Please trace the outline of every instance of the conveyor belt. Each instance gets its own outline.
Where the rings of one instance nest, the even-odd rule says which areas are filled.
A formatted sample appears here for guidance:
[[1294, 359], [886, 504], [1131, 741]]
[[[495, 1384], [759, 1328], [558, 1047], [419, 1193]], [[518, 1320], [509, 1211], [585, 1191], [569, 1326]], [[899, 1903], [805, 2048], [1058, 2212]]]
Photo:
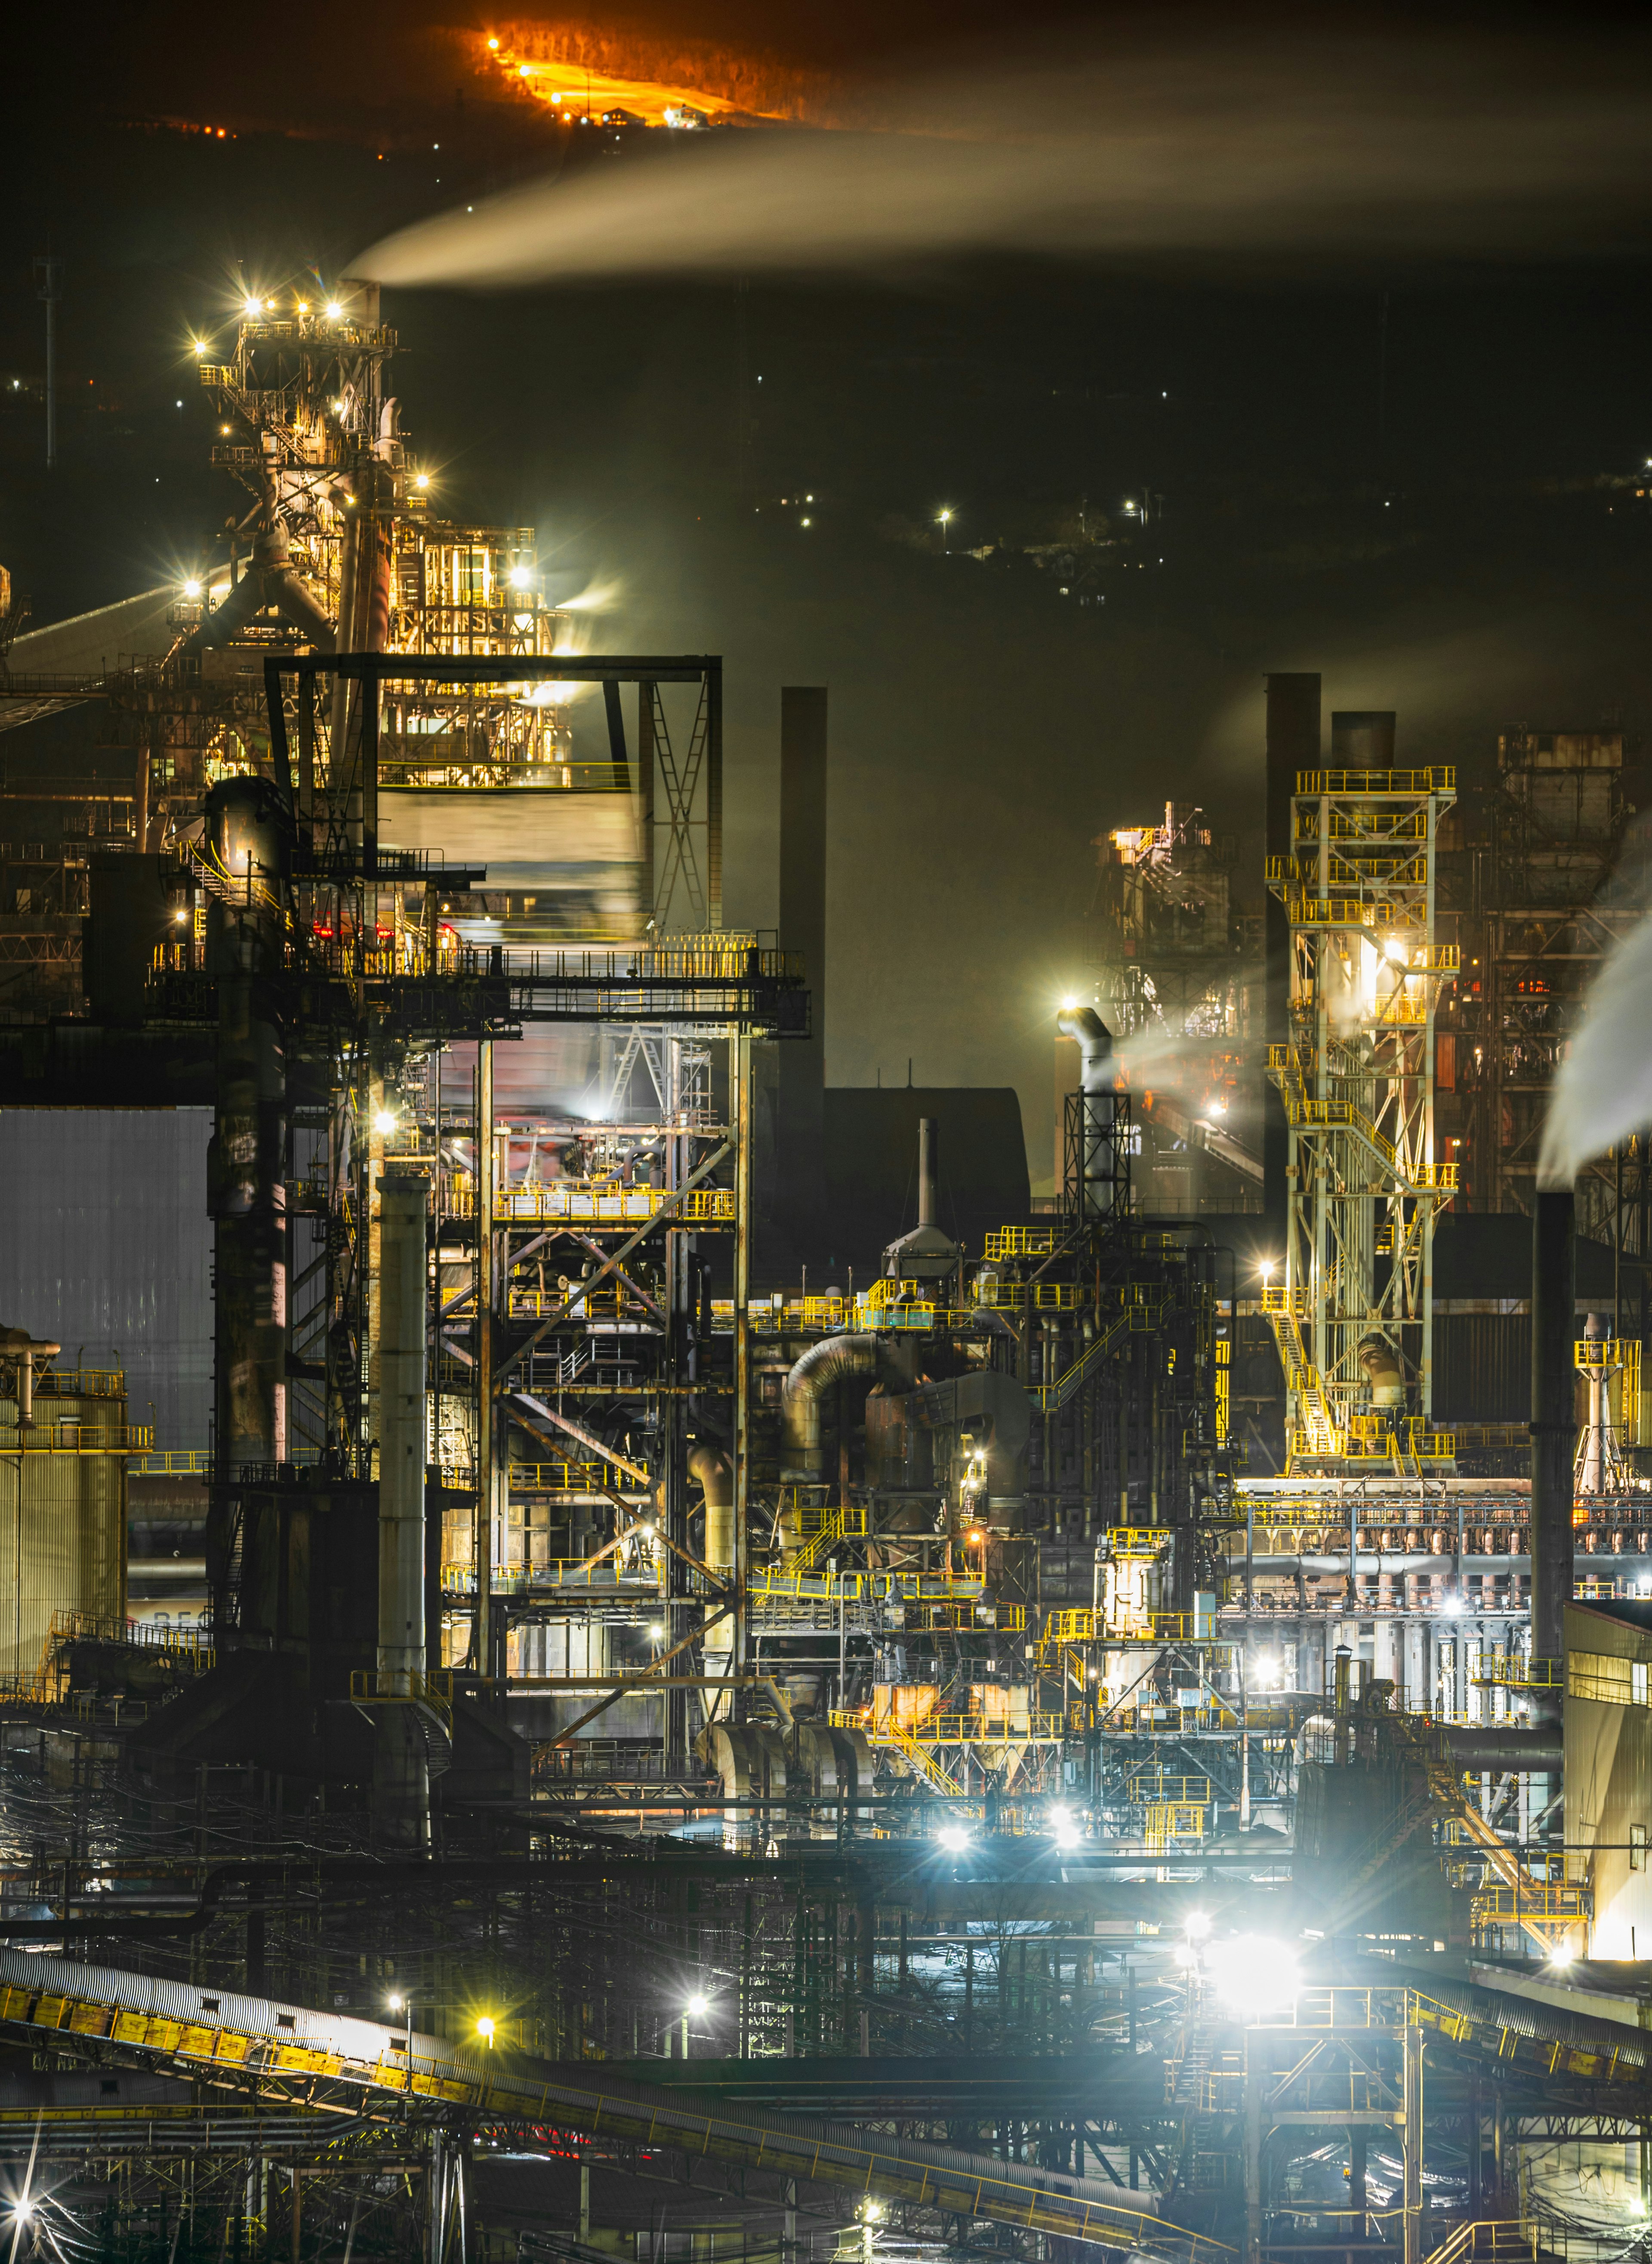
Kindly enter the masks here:
[[37, 2035], [43, 2031], [111, 2043], [178, 2072], [235, 2074], [257, 2086], [322, 2085], [485, 2115], [552, 2125], [654, 2148], [685, 2150], [758, 2169], [1118, 2249], [1206, 2264], [1234, 2252], [1216, 2242], [1116, 2202], [1099, 2182], [831, 2122], [731, 2104], [603, 2072], [598, 2063], [576, 2078], [548, 2064], [416, 2033], [410, 2045], [402, 2028], [146, 1975], [0, 1948], [0, 2022]]

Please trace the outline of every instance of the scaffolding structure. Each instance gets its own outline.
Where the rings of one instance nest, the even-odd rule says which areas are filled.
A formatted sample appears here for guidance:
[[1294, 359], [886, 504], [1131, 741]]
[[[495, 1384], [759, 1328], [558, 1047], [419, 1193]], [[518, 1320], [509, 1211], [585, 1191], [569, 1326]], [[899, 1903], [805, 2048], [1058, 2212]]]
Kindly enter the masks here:
[[1131, 1073], [1141, 1149], [1134, 1176], [1141, 1206], [1155, 1215], [1228, 1213], [1261, 1208], [1260, 1128], [1251, 1121], [1250, 1070], [1259, 1010], [1257, 922], [1239, 911], [1233, 889], [1235, 838], [1215, 829], [1196, 804], [1166, 803], [1163, 824], [1118, 828], [1097, 838], [1098, 876], [1090, 924], [1098, 1002], [1106, 1025], [1141, 1067]]
[[1285, 901], [1291, 941], [1290, 1041], [1270, 1049], [1269, 1073], [1283, 1100], [1288, 1128], [1287, 1228], [1281, 1280], [1265, 1297], [1286, 1373], [1291, 1462], [1384, 1459], [1406, 1470], [1444, 1459], [1431, 1443], [1431, 1254], [1436, 1210], [1457, 1186], [1457, 1166], [1436, 1160], [1434, 1021], [1442, 983], [1457, 972], [1458, 947], [1436, 941], [1435, 893], [1439, 822], [1455, 797], [1455, 772], [1436, 769], [1331, 770], [1299, 773], [1293, 803], [1293, 853], [1269, 861], [1268, 886]]

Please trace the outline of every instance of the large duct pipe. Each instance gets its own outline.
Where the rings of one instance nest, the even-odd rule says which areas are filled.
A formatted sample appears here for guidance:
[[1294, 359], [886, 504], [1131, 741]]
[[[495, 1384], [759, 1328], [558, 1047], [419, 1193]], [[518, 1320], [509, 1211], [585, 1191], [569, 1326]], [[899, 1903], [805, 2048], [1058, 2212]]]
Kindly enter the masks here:
[[[688, 1455], [687, 1472], [701, 1487], [705, 1515], [703, 1560], [721, 1583], [732, 1585], [736, 1569], [733, 1462], [727, 1453], [716, 1445], [703, 1441]], [[735, 1629], [733, 1615], [726, 1615], [706, 1629], [703, 1645], [709, 1673], [722, 1671], [720, 1664], [734, 1648]]]
[[1107, 1216], [1114, 1209], [1118, 1196], [1113, 1134], [1117, 1112], [1116, 1076], [1112, 1034], [1092, 1008], [1063, 1008], [1057, 1021], [1061, 1034], [1078, 1041], [1081, 1056], [1080, 1121], [1077, 1196], [1083, 1216]]
[[379, 1520], [378, 1698], [390, 1700], [376, 1711], [373, 1799], [377, 1835], [395, 1846], [424, 1847], [429, 1844], [429, 1769], [422, 1720], [412, 1703], [426, 1664], [424, 1534], [426, 1450], [426, 1229], [429, 1183], [421, 1176], [402, 1173], [380, 1179], [380, 1283], [377, 1302], [379, 1394]]
[[1575, 1198], [1570, 1192], [1539, 1192], [1533, 1213], [1532, 1327], [1531, 1637], [1532, 1658], [1558, 1660], [1563, 1654], [1565, 1607], [1572, 1594], [1576, 1391]]
[[728, 1454], [720, 1447], [701, 1442], [688, 1456], [688, 1473], [701, 1485], [705, 1513], [704, 1562], [721, 1579], [732, 1580], [735, 1568], [735, 1547], [733, 1467]]
[[818, 1480], [822, 1471], [821, 1403], [825, 1391], [845, 1377], [894, 1373], [888, 1353], [874, 1333], [845, 1333], [822, 1339], [799, 1357], [787, 1376], [783, 1395], [784, 1477]]
[[1459, 1768], [1558, 1776], [1562, 1769], [1562, 1742], [1554, 1729], [1488, 1726], [1446, 1729], [1444, 1735], [1448, 1752]]
[[1374, 1332], [1359, 1340], [1356, 1356], [1370, 1386], [1373, 1408], [1395, 1417], [1403, 1414], [1407, 1402], [1406, 1381], [1399, 1355], [1389, 1338]]

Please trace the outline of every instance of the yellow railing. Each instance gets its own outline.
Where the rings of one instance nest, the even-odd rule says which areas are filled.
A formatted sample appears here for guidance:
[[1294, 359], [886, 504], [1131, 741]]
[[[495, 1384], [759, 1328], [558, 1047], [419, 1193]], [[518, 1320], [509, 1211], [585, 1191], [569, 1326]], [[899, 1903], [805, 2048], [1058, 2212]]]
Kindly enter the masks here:
[[901, 1754], [913, 1769], [936, 1790], [950, 1794], [959, 1793], [963, 1788], [945, 1767], [936, 1752], [910, 1730], [892, 1717], [887, 1717], [873, 1729], [855, 1716], [833, 1709], [830, 1718], [833, 1726], [864, 1729], [870, 1742]]
[[1530, 1921], [1581, 1920], [1588, 1915], [1592, 1899], [1589, 1889], [1580, 1886], [1533, 1880], [1516, 1886], [1503, 1883], [1482, 1886], [1474, 1892], [1473, 1914], [1474, 1925], [1496, 1922], [1526, 1924]]
[[865, 1507], [808, 1505], [801, 1509], [800, 1521], [805, 1542], [787, 1571], [805, 1574], [816, 1569], [846, 1538], [864, 1539], [868, 1532], [868, 1516]]
[[1357, 770], [1338, 769], [1300, 771], [1296, 775], [1295, 793], [1300, 795], [1355, 795], [1364, 798], [1388, 796], [1411, 798], [1434, 795], [1456, 794], [1455, 766], [1438, 766], [1422, 769]]
[[1019, 1310], [1030, 1308], [1036, 1310], [1076, 1310], [1091, 1303], [1093, 1292], [1088, 1284], [1054, 1281], [1032, 1282], [1001, 1281], [995, 1284], [976, 1283], [975, 1304], [990, 1310]]
[[78, 1640], [116, 1644], [148, 1651], [157, 1651], [199, 1673], [209, 1672], [216, 1661], [212, 1642], [197, 1629], [166, 1629], [112, 1615], [71, 1611], [54, 1613], [50, 1621], [43, 1660], [65, 1644]]
[[876, 1599], [906, 1602], [922, 1602], [981, 1598], [983, 1584], [977, 1577], [880, 1569], [874, 1571], [766, 1571], [755, 1576], [750, 1586], [753, 1602], [795, 1600], [857, 1601]]
[[126, 1394], [126, 1378], [123, 1371], [81, 1368], [72, 1369], [47, 1368], [35, 1382], [35, 1399], [63, 1397], [123, 1397]]
[[1124, 1611], [1105, 1621], [1098, 1633], [1109, 1642], [1185, 1641], [1208, 1639], [1195, 1636], [1195, 1615], [1185, 1612], [1145, 1611]]
[[938, 1712], [903, 1726], [889, 1715], [875, 1720], [870, 1710], [831, 1710], [832, 1725], [859, 1730], [875, 1745], [909, 1737], [928, 1747], [1015, 1742], [1058, 1743], [1063, 1733], [1065, 1717], [1061, 1712], [1027, 1708], [1003, 1713], [975, 1711]]
[[446, 1722], [451, 1720], [453, 1703], [453, 1674], [449, 1670], [398, 1674], [375, 1669], [351, 1671], [350, 1693], [352, 1702], [377, 1704], [423, 1704]]
[[1473, 2264], [1473, 2260], [1499, 2257], [1511, 2260], [1516, 2255], [1534, 2260], [1538, 2253], [1539, 2228], [1535, 2220], [1479, 2220], [1458, 2226], [1447, 2240], [1430, 2254], [1425, 2264]]
[[[498, 1191], [494, 1202], [496, 1222], [540, 1223], [562, 1219], [598, 1223], [641, 1223], [658, 1215], [670, 1201], [670, 1190], [634, 1187], [601, 1191], [551, 1184], [547, 1186]], [[734, 1190], [722, 1188], [697, 1188], [682, 1196], [672, 1207], [672, 1216], [692, 1225], [733, 1223], [736, 1211]], [[463, 1219], [475, 1215], [475, 1191], [455, 1186], [446, 1199], [449, 1215]]]
[[986, 1233], [983, 1244], [983, 1260], [989, 1264], [1011, 1259], [1049, 1256], [1055, 1249], [1056, 1233], [1053, 1227], [1006, 1226]]
[[147, 1477], [210, 1474], [212, 1465], [212, 1453], [206, 1448], [149, 1450], [134, 1459], [129, 1469], [129, 1477]]
[[[621, 1566], [612, 1556], [598, 1562], [591, 1559], [554, 1559], [538, 1564], [495, 1564], [490, 1580], [491, 1593], [504, 1595], [553, 1591], [635, 1596], [664, 1592], [663, 1559], [646, 1560], [640, 1564]], [[455, 1595], [475, 1594], [477, 1584], [475, 1566], [468, 1562], [447, 1561], [442, 1564], [440, 1578], [443, 1591]]]
[[506, 1474], [509, 1489], [520, 1491], [600, 1491], [611, 1493], [625, 1480], [614, 1477], [612, 1465], [597, 1461], [565, 1462], [515, 1462], [509, 1464]]
[[1054, 1645], [1086, 1644], [1096, 1639], [1096, 1612], [1090, 1607], [1072, 1607], [1052, 1613], [1046, 1617], [1042, 1632], [1045, 1642]]
[[152, 1425], [120, 1425], [98, 1427], [86, 1423], [40, 1421], [26, 1428], [12, 1424], [0, 1426], [0, 1456], [36, 1454], [127, 1455], [146, 1453], [154, 1445]]
[[1144, 1843], [1150, 1853], [1163, 1854], [1175, 1845], [1203, 1840], [1206, 1812], [1204, 1805], [1187, 1803], [1166, 1803], [1148, 1806], [1144, 1817]]
[[1519, 1656], [1495, 1653], [1482, 1656], [1479, 1670], [1470, 1680], [1477, 1687], [1496, 1687], [1524, 1690], [1563, 1689], [1566, 1682], [1564, 1660], [1540, 1658], [1528, 1659]]
[[1126, 1798], [1134, 1804], [1170, 1803], [1209, 1806], [1212, 1797], [1210, 1781], [1205, 1777], [1170, 1775], [1157, 1771], [1151, 1776], [1139, 1775], [1127, 1781]]
[[1172, 1535], [1168, 1528], [1119, 1527], [1109, 1529], [1105, 1537], [1111, 1556], [1116, 1561], [1149, 1560], [1156, 1556], [1168, 1544]]
[[1301, 1081], [1300, 1065], [1291, 1047], [1269, 1047], [1269, 1073], [1280, 1094], [1292, 1128], [1311, 1131], [1344, 1131], [1359, 1139], [1409, 1192], [1444, 1192], [1456, 1189], [1459, 1166], [1453, 1163], [1431, 1164], [1400, 1158], [1393, 1144], [1363, 1113], [1348, 1102], [1319, 1099], [1307, 1094]]

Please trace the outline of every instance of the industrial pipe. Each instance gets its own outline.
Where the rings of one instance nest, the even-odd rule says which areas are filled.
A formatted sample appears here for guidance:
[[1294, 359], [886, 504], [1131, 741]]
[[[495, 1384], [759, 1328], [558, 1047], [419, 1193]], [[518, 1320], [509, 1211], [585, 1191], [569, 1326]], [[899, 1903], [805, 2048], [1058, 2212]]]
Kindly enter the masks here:
[[1377, 1331], [1361, 1339], [1357, 1348], [1357, 1358], [1369, 1384], [1373, 1409], [1392, 1414], [1404, 1411], [1407, 1401], [1406, 1381], [1398, 1353], [1388, 1338]]
[[[1351, 1568], [1356, 1573], [1399, 1575], [1427, 1572], [1447, 1573], [1453, 1562], [1453, 1557], [1424, 1552], [1386, 1553], [1361, 1550], [1351, 1559]], [[1255, 1573], [1279, 1574], [1342, 1575], [1351, 1571], [1350, 1553], [1344, 1549], [1333, 1554], [1255, 1554], [1250, 1560]], [[1244, 1561], [1243, 1551], [1228, 1559], [1230, 1571], [1242, 1571]]]
[[1533, 1659], [1559, 1659], [1563, 1654], [1565, 1606], [1572, 1594], [1576, 1392], [1575, 1199], [1571, 1192], [1541, 1191], [1535, 1195], [1532, 1321], [1531, 1642]]
[[786, 1377], [782, 1401], [785, 1477], [816, 1480], [822, 1474], [821, 1399], [828, 1389], [849, 1376], [882, 1375], [903, 1385], [887, 1350], [874, 1333], [842, 1333], [822, 1340], [801, 1353]]
[[1489, 1725], [1447, 1728], [1443, 1734], [1453, 1761], [1463, 1769], [1559, 1776], [1563, 1766], [1562, 1743], [1554, 1728]]
[[0, 1356], [15, 1361], [19, 1429], [33, 1426], [34, 1357], [40, 1354], [49, 1361], [61, 1353], [62, 1346], [56, 1342], [33, 1339], [26, 1329], [0, 1328]]
[[707, 1442], [698, 1445], [688, 1457], [688, 1472], [701, 1486], [705, 1512], [704, 1563], [723, 1581], [732, 1579], [735, 1568], [733, 1465], [727, 1453], [720, 1447]]
[[[733, 1463], [725, 1450], [711, 1442], [701, 1442], [692, 1451], [687, 1462], [688, 1474], [700, 1484], [705, 1510], [704, 1562], [719, 1581], [726, 1585], [735, 1580], [736, 1564]], [[723, 1672], [734, 1644], [735, 1628], [733, 1617], [726, 1615], [707, 1627], [703, 1644], [707, 1673]]]
[[1060, 1032], [1079, 1043], [1081, 1070], [1078, 1191], [1081, 1211], [1086, 1216], [1110, 1215], [1116, 1203], [1116, 1165], [1113, 1136], [1117, 1110], [1116, 1069], [1111, 1033], [1092, 1008], [1063, 1008], [1057, 1020]]

